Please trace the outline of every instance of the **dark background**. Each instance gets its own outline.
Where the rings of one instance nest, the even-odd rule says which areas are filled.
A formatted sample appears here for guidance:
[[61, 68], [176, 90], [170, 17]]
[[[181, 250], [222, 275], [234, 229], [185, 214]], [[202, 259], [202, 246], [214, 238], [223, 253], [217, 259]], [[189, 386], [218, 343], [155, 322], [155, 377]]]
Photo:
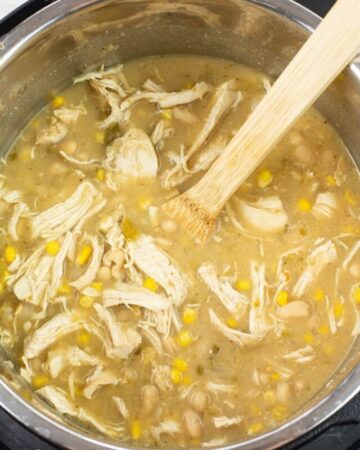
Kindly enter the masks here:
[[[314, 430], [293, 443], [285, 447], [283, 450], [360, 450], [360, 398], [358, 395], [354, 400], [347, 405], [340, 411]], [[0, 409], [0, 450], [55, 450], [54, 447], [32, 434], [8, 416], [5, 412]], [[5, 33], [18, 23], [40, 8], [52, 2], [52, 0], [31, 0], [26, 4], [17, 10], [16, 13], [0, 22], [0, 35]], [[299, 3], [312, 10], [319, 15], [324, 16], [328, 10], [335, 2], [335, 0], [298, 0]]]

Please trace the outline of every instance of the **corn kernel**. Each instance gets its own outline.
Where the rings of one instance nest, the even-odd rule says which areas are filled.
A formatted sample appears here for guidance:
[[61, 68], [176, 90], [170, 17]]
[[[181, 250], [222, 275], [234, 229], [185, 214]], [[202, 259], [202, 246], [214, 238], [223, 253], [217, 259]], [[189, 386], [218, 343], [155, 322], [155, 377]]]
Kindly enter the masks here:
[[171, 381], [176, 385], [182, 383], [183, 379], [183, 375], [181, 371], [176, 368], [172, 368], [171, 371]]
[[360, 304], [360, 286], [355, 288], [352, 295], [354, 300], [357, 304]]
[[32, 384], [35, 389], [39, 389], [49, 384], [50, 380], [49, 379], [46, 375], [37, 375], [39, 376], [34, 376], [32, 379]]
[[183, 313], [182, 319], [185, 324], [189, 325], [195, 322], [197, 318], [197, 311], [195, 308], [185, 307]]
[[252, 415], [255, 416], [261, 416], [263, 412], [262, 408], [261, 408], [256, 404], [252, 403], [250, 406], [250, 410]]
[[6, 246], [5, 248], [4, 257], [5, 255], [5, 260], [9, 263], [13, 262], [15, 260], [17, 253], [16, 249], [12, 246]]
[[333, 175], [328, 175], [326, 178], [326, 185], [330, 187], [332, 186], [336, 186], [337, 182], [336, 184], [336, 180]]
[[314, 300], [321, 302], [323, 301], [325, 297], [325, 293], [324, 293], [323, 289], [317, 289], [314, 294]]
[[57, 288], [57, 293], [61, 295], [66, 295], [71, 293], [72, 289], [70, 285], [68, 283], [64, 282], [63, 283], [63, 284], [59, 286], [58, 290]]
[[249, 291], [251, 288], [251, 281], [247, 279], [238, 279], [235, 284], [235, 288], [239, 291]]
[[345, 199], [349, 205], [354, 206], [357, 204], [357, 201], [355, 196], [352, 191], [348, 190], [346, 190], [344, 196]]
[[75, 396], [79, 396], [78, 397], [82, 396], [83, 392], [83, 390], [77, 386], [74, 387], [74, 392]]
[[102, 181], [104, 181], [105, 177], [105, 170], [103, 168], [99, 168], [97, 171], [96, 176], [97, 180]]
[[250, 426], [247, 431], [248, 433], [248, 435], [254, 435], [260, 433], [263, 429], [264, 428], [262, 423], [258, 422]]
[[54, 240], [55, 241], [51, 241], [46, 244], [46, 250], [48, 254], [54, 256], [58, 253], [60, 249], [60, 245], [58, 241]]
[[271, 184], [273, 177], [272, 173], [268, 170], [264, 170], [266, 169], [260, 171], [257, 178], [258, 184], [260, 188], [264, 188]]
[[344, 312], [344, 306], [340, 301], [336, 301], [334, 307], [334, 315], [336, 319], [340, 319], [343, 316]]
[[334, 353], [334, 349], [332, 345], [330, 344], [325, 344], [323, 347], [324, 353], [328, 356], [330, 356]]
[[183, 372], [187, 371], [188, 367], [188, 365], [187, 363], [184, 359], [180, 358], [174, 358], [173, 363], [173, 367], [174, 367], [182, 372]]
[[192, 380], [190, 376], [186, 375], [184, 375], [183, 378], [183, 384], [187, 386], [190, 386], [192, 384]]
[[23, 391], [22, 390], [21, 395], [25, 400], [30, 401], [32, 400], [32, 395], [27, 391]]
[[52, 101], [52, 105], [55, 109], [59, 108], [64, 105], [65, 101], [65, 98], [62, 96], [56, 96]]
[[279, 381], [281, 378], [279, 373], [275, 372], [270, 375], [271, 380], [275, 381]]
[[86, 308], [90, 308], [92, 305], [94, 301], [94, 299], [92, 297], [83, 295], [83, 296], [80, 297], [79, 303], [82, 307]]
[[146, 210], [151, 206], [152, 201], [150, 197], [148, 196], [141, 196], [138, 200], [138, 204], [141, 209]]
[[288, 413], [288, 409], [286, 406], [282, 405], [279, 405], [275, 407], [271, 410], [273, 417], [277, 420], [282, 420], [286, 417]]
[[274, 405], [276, 402], [276, 396], [274, 391], [270, 390], [265, 392], [263, 397], [266, 404], [267, 403], [269, 405]]
[[162, 118], [166, 120], [171, 120], [172, 118], [172, 111], [169, 109], [163, 109], [161, 112]]
[[99, 144], [104, 144], [105, 142], [105, 133], [102, 131], [97, 131], [95, 134], [94, 139], [95, 137], [95, 142]]
[[91, 286], [97, 291], [100, 292], [103, 290], [103, 282], [93, 282]]
[[5, 289], [5, 288], [4, 284], [0, 282], [0, 295], [2, 295], [4, 293]]
[[7, 285], [7, 280], [10, 275], [10, 272], [8, 270], [4, 270], [1, 275], [0, 278], [1, 282], [5, 288]]
[[93, 250], [91, 246], [89, 245], [85, 245], [81, 250], [76, 260], [76, 261], [79, 265], [83, 265], [86, 264], [92, 254]]
[[133, 439], [136, 440], [140, 439], [142, 432], [142, 428], [141, 423], [139, 420], [135, 420], [132, 422], [131, 429], [131, 434]]
[[285, 306], [288, 302], [289, 294], [287, 291], [283, 290], [281, 290], [278, 294], [276, 298], [276, 302], [280, 307]]
[[188, 330], [181, 330], [177, 338], [178, 342], [180, 346], [185, 347], [189, 345], [193, 342], [193, 338], [191, 334]]
[[192, 89], [194, 86], [194, 84], [190, 82], [187, 82], [185, 85], [185, 89]]
[[297, 209], [302, 212], [308, 212], [310, 211], [312, 207], [310, 202], [306, 198], [302, 198], [298, 200], [297, 205]]
[[23, 149], [19, 154], [19, 160], [24, 162], [32, 160], [31, 159], [31, 150], [27, 149]]
[[143, 281], [143, 287], [153, 292], [157, 292], [158, 288], [158, 284], [157, 283], [153, 278], [149, 277]]
[[122, 223], [122, 231], [126, 240], [128, 241], [132, 241], [137, 239], [139, 235], [139, 231], [138, 230], [132, 222], [128, 219], [124, 219]]
[[308, 344], [312, 344], [314, 342], [314, 338], [313, 334], [309, 331], [304, 334], [304, 341]]
[[229, 317], [226, 322], [228, 326], [229, 327], [235, 329], [236, 329], [240, 326], [239, 325], [237, 321], [234, 317]]
[[89, 333], [85, 331], [82, 331], [84, 332], [79, 333], [76, 339], [77, 344], [81, 347], [85, 347], [90, 344], [91, 338], [91, 337]]
[[329, 326], [326, 324], [324, 324], [319, 327], [319, 333], [323, 335], [328, 335], [330, 330], [329, 331]]

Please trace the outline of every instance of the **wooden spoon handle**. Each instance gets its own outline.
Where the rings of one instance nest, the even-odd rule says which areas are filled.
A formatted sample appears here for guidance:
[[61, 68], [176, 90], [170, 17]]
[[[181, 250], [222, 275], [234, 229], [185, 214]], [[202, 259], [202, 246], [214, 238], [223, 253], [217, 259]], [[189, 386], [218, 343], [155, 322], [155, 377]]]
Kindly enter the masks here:
[[[227, 146], [224, 151], [201, 180], [183, 195], [194, 214], [200, 215], [210, 224], [216, 217], [230, 197], [261, 162], [301, 115], [319, 96], [356, 54], [360, 47], [360, 0], [338, 0], [326, 17], [276, 81], [271, 89]], [[179, 205], [165, 209], [174, 217]], [[177, 217], [184, 223], [184, 212]], [[192, 234], [200, 234], [194, 227]]]

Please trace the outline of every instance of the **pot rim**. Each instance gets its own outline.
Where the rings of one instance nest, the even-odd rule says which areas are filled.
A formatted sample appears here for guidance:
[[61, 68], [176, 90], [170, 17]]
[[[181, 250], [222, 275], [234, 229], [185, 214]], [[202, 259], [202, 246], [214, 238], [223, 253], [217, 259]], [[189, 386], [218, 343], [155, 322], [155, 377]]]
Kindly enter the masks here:
[[[355, 396], [360, 390], [360, 365], [359, 363], [339, 385], [318, 403], [297, 416], [278, 427], [255, 437], [217, 448], [223, 450], [237, 450], [244, 449], [251, 450], [276, 448], [298, 438], [320, 424], [337, 411]], [[56, 444], [70, 449], [95, 450], [117, 450], [134, 448], [123, 444], [117, 445], [109, 440], [91, 437], [81, 432], [67, 427], [34, 407], [24, 399], [8, 384], [0, 378], [0, 406], [15, 419], [40, 436]], [[26, 47], [27, 43], [58, 20], [84, 8], [101, 3], [102, 0], [72, 0], [71, 3], [65, 0], [56, 0], [39, 10], [17, 25], [0, 39], [0, 71]], [[319, 16], [292, 0], [244, 0], [248, 2], [269, 10], [294, 22], [307, 31], [313, 32], [321, 20]], [[3, 23], [28, 9], [33, 1], [29, 1], [3, 19]], [[351, 69], [356, 77], [360, 79], [360, 65], [352, 64]]]

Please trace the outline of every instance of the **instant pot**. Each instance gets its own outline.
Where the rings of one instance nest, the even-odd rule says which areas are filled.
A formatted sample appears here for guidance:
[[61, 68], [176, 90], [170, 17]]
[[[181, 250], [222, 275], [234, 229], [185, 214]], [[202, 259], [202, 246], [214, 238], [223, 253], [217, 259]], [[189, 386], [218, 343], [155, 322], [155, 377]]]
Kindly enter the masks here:
[[[175, 53], [202, 54], [230, 59], [251, 66], [276, 78], [320, 21], [319, 17], [291, 0], [36, 0], [28, 2], [0, 24], [0, 148], [3, 155], [7, 151], [23, 126], [48, 100], [48, 92], [64, 89], [78, 73], [145, 55]], [[360, 390], [360, 338], [356, 340], [337, 371], [320, 392], [285, 422], [263, 434], [220, 448], [236, 450], [272, 449], [285, 445], [289, 449], [360, 449], [360, 399], [356, 395]], [[71, 420], [60, 416], [35, 395], [17, 374], [16, 362], [12, 362], [4, 350], [0, 348], [0, 404], [5, 412], [0, 413], [0, 448], [51, 449], [55, 446], [75, 450], [125, 449], [130, 447], [107, 439]], [[338, 80], [325, 92], [316, 105], [340, 134], [356, 164], [360, 164], [360, 64], [354, 62]], [[333, 1], [304, 0], [307, 6], [317, 6], [323, 14]], [[52, 443], [48, 445], [35, 434]]]

